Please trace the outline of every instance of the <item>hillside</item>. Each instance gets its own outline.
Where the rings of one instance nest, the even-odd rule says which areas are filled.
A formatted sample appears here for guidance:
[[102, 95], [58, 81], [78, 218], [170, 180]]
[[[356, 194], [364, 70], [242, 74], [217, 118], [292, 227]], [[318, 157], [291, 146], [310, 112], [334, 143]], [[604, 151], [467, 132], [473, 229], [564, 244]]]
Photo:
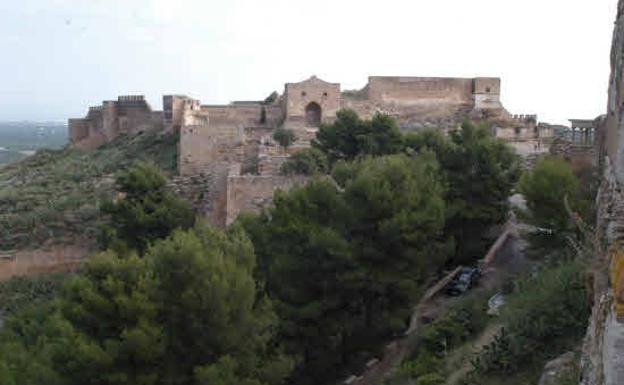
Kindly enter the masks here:
[[177, 138], [172, 135], [149, 133], [142, 133], [131, 137], [122, 136], [94, 151], [65, 148], [57, 150], [40, 150], [35, 154], [21, 161], [0, 168], [0, 251], [39, 247], [44, 245], [75, 242], [80, 240], [92, 243], [96, 238], [98, 224], [100, 220], [98, 205], [113, 194], [113, 177], [116, 172], [127, 167], [137, 160], [148, 160], [154, 162], [167, 172], [173, 172], [176, 166]]

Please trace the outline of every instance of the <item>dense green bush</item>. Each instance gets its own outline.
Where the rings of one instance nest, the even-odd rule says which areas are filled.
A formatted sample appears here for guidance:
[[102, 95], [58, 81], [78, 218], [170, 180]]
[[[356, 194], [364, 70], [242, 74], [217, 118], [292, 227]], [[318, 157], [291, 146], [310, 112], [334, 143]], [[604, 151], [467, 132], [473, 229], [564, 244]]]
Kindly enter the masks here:
[[228, 234], [210, 227], [198, 226], [188, 231], [178, 230], [168, 238], [155, 243], [142, 259], [135, 255], [121, 256], [109, 251], [92, 257], [79, 273], [66, 281], [57, 299], [32, 304], [9, 316], [0, 332], [0, 379], [3, 384], [58, 385], [109, 385], [126, 384], [149, 385], [218, 385], [222, 384], [269, 385], [281, 384], [291, 368], [291, 362], [272, 341], [277, 321], [270, 300], [258, 292], [252, 273], [255, 267], [255, 258], [252, 245], [242, 232], [233, 230]]
[[277, 301], [276, 309], [281, 319], [280, 337], [289, 351], [299, 355], [302, 361], [291, 381], [301, 384], [320, 384], [333, 381], [345, 367], [358, 361], [362, 355], [375, 350], [390, 336], [404, 330], [411, 313], [411, 305], [417, 297], [426, 278], [444, 264], [446, 256], [442, 234], [444, 215], [443, 189], [438, 178], [438, 167], [434, 157], [429, 153], [413, 157], [402, 155], [364, 158], [343, 165], [344, 172], [336, 183], [328, 178], [316, 178], [306, 185], [275, 194], [273, 207], [259, 217], [248, 216], [241, 219], [241, 223], [251, 236], [259, 258], [258, 278], [263, 282], [270, 296]]
[[292, 145], [296, 139], [294, 131], [290, 129], [282, 128], [277, 128], [273, 133], [273, 139], [283, 147], [286, 148]]
[[284, 175], [304, 175], [327, 174], [329, 171], [328, 161], [326, 155], [321, 151], [315, 148], [305, 149], [306, 150], [299, 151], [292, 155], [282, 164], [280, 172]]
[[579, 210], [581, 202], [579, 195], [579, 181], [573, 173], [570, 164], [561, 158], [541, 158], [530, 171], [524, 173], [519, 182], [519, 189], [526, 199], [527, 205], [530, 210], [530, 217], [536, 225], [551, 228], [560, 231], [569, 229], [571, 221], [568, 212], [566, 211], [564, 199], [567, 199], [572, 209]]
[[473, 362], [476, 372], [500, 371], [511, 373], [537, 359], [558, 354], [570, 340], [579, 340], [585, 331], [589, 314], [583, 265], [578, 262], [571, 262], [543, 271], [535, 278], [530, 278], [523, 282], [516, 294], [509, 296], [502, 314], [502, 318], [505, 328], [494, 342], [478, 354]]
[[340, 160], [352, 160], [359, 156], [367, 155], [378, 156], [399, 153], [402, 148], [402, 135], [395, 120], [387, 114], [376, 113], [371, 120], [360, 119], [355, 111], [346, 109], [337, 112], [336, 121], [331, 124], [322, 124], [312, 145], [327, 154], [331, 163]]
[[6, 315], [12, 314], [27, 306], [40, 301], [48, 301], [55, 297], [58, 293], [67, 274], [63, 273], [51, 273], [30, 277], [16, 277], [0, 283], [0, 310]]
[[174, 230], [178, 228], [187, 229], [193, 225], [195, 217], [193, 210], [187, 202], [175, 196], [167, 190], [165, 175], [157, 166], [151, 163], [142, 162], [119, 174], [116, 179], [116, 190], [124, 196], [119, 200], [105, 202], [102, 206], [102, 212], [110, 216], [110, 223], [102, 226], [102, 238], [103, 248], [113, 248], [120, 252], [127, 250], [136, 250], [141, 256], [150, 243], [157, 239], [164, 239]]
[[444, 383], [444, 373], [443, 360], [448, 353], [478, 335], [485, 327], [488, 321], [486, 310], [487, 305], [484, 297], [479, 296], [475, 298], [468, 297], [463, 299], [460, 303], [451, 308], [430, 324], [426, 325], [416, 341], [417, 349], [412, 357], [402, 363], [401, 373], [412, 379], [417, 383], [433, 384]]

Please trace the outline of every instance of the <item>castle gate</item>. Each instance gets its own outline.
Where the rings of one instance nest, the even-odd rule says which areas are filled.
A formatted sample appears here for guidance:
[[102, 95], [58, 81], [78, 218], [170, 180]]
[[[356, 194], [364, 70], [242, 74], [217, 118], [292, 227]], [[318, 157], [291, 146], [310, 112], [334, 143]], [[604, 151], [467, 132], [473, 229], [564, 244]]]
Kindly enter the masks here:
[[311, 102], [306, 106], [305, 111], [305, 121], [307, 127], [319, 127], [321, 120], [321, 116], [322, 114], [320, 105], [315, 102]]

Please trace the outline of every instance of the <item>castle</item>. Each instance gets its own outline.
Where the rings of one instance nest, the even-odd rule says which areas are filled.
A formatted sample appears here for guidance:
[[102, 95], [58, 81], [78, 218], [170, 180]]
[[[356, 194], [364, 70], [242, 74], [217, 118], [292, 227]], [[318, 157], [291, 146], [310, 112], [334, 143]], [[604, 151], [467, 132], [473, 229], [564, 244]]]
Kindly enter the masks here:
[[[203, 105], [197, 100], [181, 95], [164, 95], [163, 100], [163, 111], [154, 111], [142, 96], [120, 96], [117, 101], [104, 101], [102, 105], [90, 108], [85, 118], [69, 120], [70, 143], [76, 147], [90, 149], [107, 142], [120, 135], [149, 131], [179, 132], [178, 169], [181, 178], [208, 174], [206, 214], [213, 223], [223, 226], [230, 223], [240, 211], [249, 210], [254, 211], [266, 203], [276, 188], [287, 188], [297, 183], [297, 179], [278, 175], [280, 164], [293, 152], [308, 146], [321, 123], [331, 123], [340, 109], [352, 109], [363, 118], [370, 118], [378, 111], [395, 117], [402, 130], [414, 130], [429, 126], [444, 129], [456, 128], [465, 117], [486, 118], [495, 122], [495, 135], [517, 142], [535, 141], [553, 135], [547, 126], [538, 125], [535, 115], [510, 115], [500, 101], [501, 83], [499, 78], [439, 78], [371, 76], [364, 88], [354, 91], [342, 91], [339, 83], [330, 83], [313, 76], [299, 83], [286, 83], [282, 94], [273, 93], [263, 101], [236, 101], [226, 105]], [[274, 143], [271, 132], [278, 127], [292, 128], [297, 139], [293, 146], [284, 149]]]

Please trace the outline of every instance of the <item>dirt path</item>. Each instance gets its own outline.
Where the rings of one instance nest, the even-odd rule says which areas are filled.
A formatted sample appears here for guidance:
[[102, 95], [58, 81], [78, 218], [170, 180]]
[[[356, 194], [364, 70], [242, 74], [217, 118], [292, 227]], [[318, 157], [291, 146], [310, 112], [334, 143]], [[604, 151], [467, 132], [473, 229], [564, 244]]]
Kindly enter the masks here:
[[[487, 327], [475, 341], [471, 345], [471, 351], [475, 352], [479, 350], [484, 346], [489, 344], [499, 332], [503, 326], [498, 323], [493, 323]], [[464, 359], [459, 369], [449, 375], [445, 384], [448, 385], [455, 385], [471, 371], [472, 366], [469, 360]], [[462, 347], [457, 350], [458, 355], [464, 355], [464, 348]]]

